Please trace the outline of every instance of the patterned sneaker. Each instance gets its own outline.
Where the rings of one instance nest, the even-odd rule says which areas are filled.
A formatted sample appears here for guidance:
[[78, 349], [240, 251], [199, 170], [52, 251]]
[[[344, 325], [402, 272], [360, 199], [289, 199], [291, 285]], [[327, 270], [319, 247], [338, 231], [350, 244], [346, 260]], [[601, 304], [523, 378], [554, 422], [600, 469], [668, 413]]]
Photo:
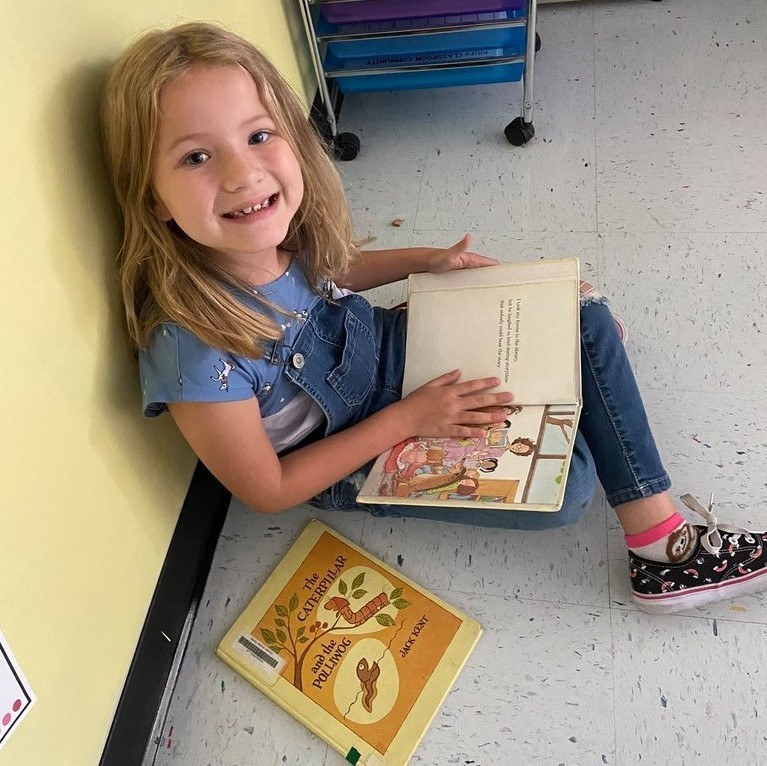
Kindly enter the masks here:
[[673, 563], [651, 561], [640, 557], [629, 551], [630, 573], [633, 597], [642, 610], [653, 613], [671, 613], [698, 607], [712, 602], [741, 596], [767, 588], [767, 534], [752, 532], [733, 524], [720, 524], [712, 512], [713, 495], [707, 509], [689, 494], [679, 498], [689, 507], [705, 519], [707, 526], [693, 526], [699, 537], [692, 556], [683, 562]]

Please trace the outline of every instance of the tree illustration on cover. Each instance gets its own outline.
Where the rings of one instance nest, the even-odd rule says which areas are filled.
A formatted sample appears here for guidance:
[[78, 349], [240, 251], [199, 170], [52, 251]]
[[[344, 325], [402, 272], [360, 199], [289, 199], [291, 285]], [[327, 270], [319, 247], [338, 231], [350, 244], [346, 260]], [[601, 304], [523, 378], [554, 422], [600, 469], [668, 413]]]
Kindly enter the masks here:
[[[293, 665], [293, 685], [300, 691], [304, 690], [303, 670], [308, 657], [313, 661], [314, 684], [323, 678], [323, 669], [332, 663], [328, 675], [338, 666], [354, 661], [355, 702], [359, 698], [365, 711], [372, 714], [374, 702], [378, 694], [378, 681], [383, 669], [390, 665], [390, 671], [397, 675], [393, 661], [386, 662], [388, 646], [377, 640], [366, 639], [353, 644], [348, 638], [338, 642], [329, 638], [330, 634], [341, 635], [350, 633], [367, 634], [398, 626], [396, 616], [411, 603], [402, 597], [403, 588], [393, 588], [387, 593], [390, 584], [374, 572], [357, 566], [345, 576], [338, 579], [317, 608], [318, 613], [326, 612], [328, 619], [316, 619], [307, 625], [297, 625], [293, 618], [299, 607], [298, 593], [291, 595], [287, 605], [275, 603], [274, 630], [261, 626], [261, 634], [271, 650], [279, 654], [288, 653]], [[368, 573], [379, 582], [376, 595], [371, 598], [365, 584]], [[345, 672], [347, 688], [350, 672]], [[355, 574], [349, 585], [348, 576]], [[336, 694], [336, 703], [341, 701]]]

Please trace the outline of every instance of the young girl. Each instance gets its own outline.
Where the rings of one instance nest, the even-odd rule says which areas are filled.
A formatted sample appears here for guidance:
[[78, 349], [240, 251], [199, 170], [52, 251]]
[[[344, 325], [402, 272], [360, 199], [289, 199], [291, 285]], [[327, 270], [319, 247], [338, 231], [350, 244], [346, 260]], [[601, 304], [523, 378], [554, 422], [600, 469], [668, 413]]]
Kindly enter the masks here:
[[[487, 424], [504, 421], [512, 394], [497, 391], [498, 378], [463, 381], [454, 369], [401, 399], [405, 338], [405, 312], [374, 308], [356, 292], [402, 279], [412, 272], [484, 267], [496, 261], [470, 252], [468, 236], [452, 247], [359, 252], [352, 242], [350, 216], [338, 176], [299, 102], [271, 64], [246, 41], [213, 25], [193, 23], [144, 35], [117, 62], [107, 86], [104, 116], [107, 159], [125, 225], [121, 259], [122, 288], [130, 337], [139, 354], [145, 416], [154, 417], [167, 409], [197, 455], [230, 491], [253, 509], [275, 514], [307, 501], [323, 509], [358, 509], [354, 497], [368, 462], [395, 444], [414, 436], [483, 437]], [[713, 513], [688, 495], [681, 499], [704, 518], [707, 526], [692, 526], [676, 511], [669, 494], [670, 480], [661, 463], [616, 324], [604, 300], [587, 285], [581, 307], [582, 386], [583, 408], [562, 510], [552, 513], [410, 507], [364, 506], [376, 516], [399, 515], [509, 528], [542, 529], [574, 522], [590, 504], [598, 477], [626, 535], [634, 597], [643, 608], [659, 612], [676, 611], [767, 587], [767, 536], [718, 523]]]

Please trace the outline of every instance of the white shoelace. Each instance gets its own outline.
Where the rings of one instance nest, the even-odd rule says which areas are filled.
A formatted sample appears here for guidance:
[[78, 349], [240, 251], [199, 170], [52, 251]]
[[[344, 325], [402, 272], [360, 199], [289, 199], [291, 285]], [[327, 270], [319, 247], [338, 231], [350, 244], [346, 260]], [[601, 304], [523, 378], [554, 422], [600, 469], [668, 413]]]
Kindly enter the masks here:
[[721, 550], [723, 541], [719, 530], [733, 534], [732, 541], [737, 544], [743, 535], [746, 543], [751, 544], [756, 542], [752, 531], [731, 523], [720, 523], [713, 512], [713, 493], [711, 493], [708, 508], [704, 507], [695, 497], [689, 494], [682, 495], [680, 499], [686, 506], [697, 513], [706, 521], [707, 529], [701, 540], [703, 547], [712, 554], [717, 555]]

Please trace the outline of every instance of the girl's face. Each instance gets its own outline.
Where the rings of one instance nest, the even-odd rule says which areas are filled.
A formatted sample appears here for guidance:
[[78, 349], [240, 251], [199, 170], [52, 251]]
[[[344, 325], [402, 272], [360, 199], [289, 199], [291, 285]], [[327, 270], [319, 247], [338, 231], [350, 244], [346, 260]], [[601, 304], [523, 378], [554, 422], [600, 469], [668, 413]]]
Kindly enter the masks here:
[[269, 282], [282, 271], [277, 251], [302, 200], [304, 189], [300, 165], [288, 142], [277, 132], [276, 125], [265, 108], [251, 76], [239, 66], [216, 67], [196, 65], [163, 88], [160, 97], [160, 118], [152, 171], [152, 185], [157, 202], [156, 213], [163, 221], [173, 220], [190, 238], [216, 251], [230, 271], [255, 284]]
[[512, 443], [512, 445], [508, 448], [512, 452], [524, 456], [529, 454], [533, 450], [530, 446], [522, 442]]

